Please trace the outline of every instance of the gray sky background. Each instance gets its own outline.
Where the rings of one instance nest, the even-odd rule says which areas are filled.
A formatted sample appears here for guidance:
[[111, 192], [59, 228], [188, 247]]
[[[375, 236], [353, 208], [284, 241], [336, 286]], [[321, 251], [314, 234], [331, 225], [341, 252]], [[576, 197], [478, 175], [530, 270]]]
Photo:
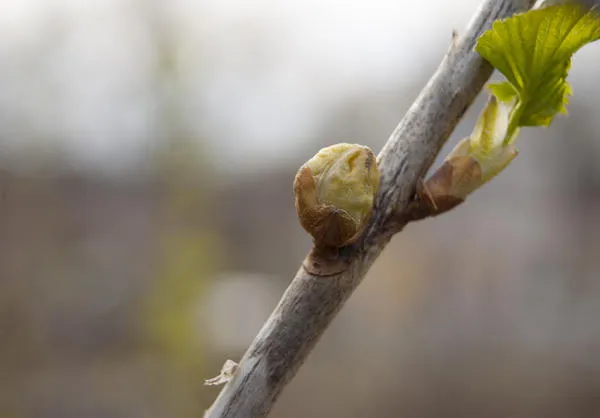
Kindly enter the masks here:
[[[179, 0], [154, 2], [176, 45], [175, 86], [165, 86], [186, 93], [177, 107], [190, 136], [202, 141], [205, 151], [231, 169], [249, 169], [283, 153], [293, 153], [311, 138], [332, 110], [353, 97], [416, 85], [429, 76], [448, 45], [453, 28], [462, 32], [479, 5], [479, 0], [446, 1], [330, 0], [234, 0], [216, 1]], [[152, 30], [147, 24], [143, 0], [2, 0], [0, 11], [0, 120], [3, 125], [0, 146], [5, 156], [33, 146], [50, 153], [58, 144], [75, 166], [115, 169], [143, 160], [145, 151], [152, 147], [161, 131], [156, 124], [157, 107], [152, 94], [154, 51]], [[571, 78], [576, 94], [598, 94], [594, 91], [577, 91], [578, 80], [590, 86], [589, 78], [597, 77], [599, 45], [591, 45], [576, 56]], [[333, 143], [349, 138], [332, 138]]]

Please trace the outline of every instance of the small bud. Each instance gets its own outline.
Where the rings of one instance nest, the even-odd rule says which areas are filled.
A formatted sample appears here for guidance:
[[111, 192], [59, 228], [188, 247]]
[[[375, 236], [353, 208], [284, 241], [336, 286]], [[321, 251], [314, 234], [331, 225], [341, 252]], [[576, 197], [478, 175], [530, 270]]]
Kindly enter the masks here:
[[212, 386], [219, 385], [226, 383], [232, 379], [239, 365], [235, 362], [229, 359], [223, 364], [220, 374], [215, 377], [205, 380], [204, 384], [208, 386]]
[[355, 144], [342, 143], [324, 148], [302, 166], [296, 176], [294, 183], [296, 206], [301, 225], [314, 238], [315, 246], [330, 247], [343, 247], [356, 241], [368, 223], [379, 184], [379, 172], [374, 154], [368, 147]]

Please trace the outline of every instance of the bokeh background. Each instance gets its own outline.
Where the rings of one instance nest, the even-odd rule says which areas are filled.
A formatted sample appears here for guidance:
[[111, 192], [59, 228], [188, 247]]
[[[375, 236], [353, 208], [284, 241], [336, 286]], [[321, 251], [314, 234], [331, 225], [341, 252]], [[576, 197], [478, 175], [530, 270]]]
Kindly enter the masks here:
[[[311, 244], [295, 217], [291, 186], [296, 169], [322, 146], [344, 141], [364, 143], [379, 151], [446, 51], [454, 28], [461, 33], [478, 7], [478, 0], [412, 2], [377, 0], [172, 0], [1, 0], [0, 5], [0, 416], [4, 418], [129, 418], [200, 417], [220, 388], [202, 386], [204, 379], [215, 376], [226, 359], [238, 360], [282, 294]], [[588, 46], [575, 56], [570, 77], [574, 92], [567, 117], [561, 115], [549, 128], [523, 129], [518, 142], [521, 154], [505, 172], [450, 214], [411, 225], [392, 241], [277, 403], [272, 417], [496, 417], [593, 418], [600, 414], [600, 44]], [[470, 131], [485, 99], [482, 95], [471, 108], [440, 156]]]

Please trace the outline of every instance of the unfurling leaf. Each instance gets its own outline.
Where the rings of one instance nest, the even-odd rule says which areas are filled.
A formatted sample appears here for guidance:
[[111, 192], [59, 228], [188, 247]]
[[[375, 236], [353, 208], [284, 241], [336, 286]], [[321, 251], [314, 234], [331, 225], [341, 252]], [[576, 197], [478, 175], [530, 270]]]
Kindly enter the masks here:
[[504, 144], [503, 140], [508, 129], [511, 104], [498, 101], [495, 96], [491, 96], [485, 108], [480, 115], [472, 134], [458, 143], [445, 160], [443, 164], [424, 185], [424, 194], [433, 206], [443, 206], [439, 209], [445, 210], [444, 206], [452, 207], [502, 171], [518, 154], [517, 149], [511, 144]]
[[500, 101], [510, 101], [517, 98], [508, 135], [512, 136], [514, 128], [521, 126], [547, 126], [558, 112], [566, 112], [565, 108], [571, 89], [566, 79], [570, 67], [572, 55], [583, 46], [600, 38], [600, 12], [596, 6], [592, 7], [575, 2], [571, 2], [522, 13], [504, 20], [494, 22], [493, 27], [480, 37], [475, 50], [507, 78], [508, 82], [492, 84], [488, 87]]

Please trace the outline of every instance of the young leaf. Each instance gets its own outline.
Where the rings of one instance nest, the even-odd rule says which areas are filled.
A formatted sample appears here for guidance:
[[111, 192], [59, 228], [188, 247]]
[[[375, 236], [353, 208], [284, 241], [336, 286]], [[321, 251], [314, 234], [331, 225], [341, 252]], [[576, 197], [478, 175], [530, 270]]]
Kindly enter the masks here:
[[524, 126], [548, 126], [557, 112], [564, 112], [571, 89], [566, 80], [572, 55], [583, 46], [600, 38], [600, 12], [597, 7], [587, 7], [577, 3], [568, 3], [522, 13], [501, 21], [496, 21], [491, 28], [479, 38], [475, 50], [507, 78], [508, 82], [490, 85], [491, 92], [501, 101], [508, 102], [517, 97], [511, 127]]

